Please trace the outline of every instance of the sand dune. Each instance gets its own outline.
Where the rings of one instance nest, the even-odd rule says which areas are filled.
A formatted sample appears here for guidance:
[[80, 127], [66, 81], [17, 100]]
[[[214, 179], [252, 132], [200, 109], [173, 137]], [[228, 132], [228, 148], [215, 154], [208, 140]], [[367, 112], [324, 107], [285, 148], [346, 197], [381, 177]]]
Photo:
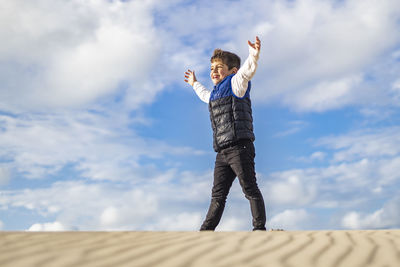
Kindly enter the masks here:
[[268, 266], [275, 267], [308, 266], [335, 267], [339, 266], [352, 267], [366, 266], [395, 267], [400, 267], [400, 230], [380, 230], [377, 231], [292, 231], [244, 232], [60, 232], [56, 233], [48, 232], [41, 233], [21, 232], [0, 232], [0, 267], [18, 267], [75, 266], [122, 266], [145, 267], [153, 266], [178, 267], [206, 267], [210, 266], [223, 267], [248, 266], [261, 267]]

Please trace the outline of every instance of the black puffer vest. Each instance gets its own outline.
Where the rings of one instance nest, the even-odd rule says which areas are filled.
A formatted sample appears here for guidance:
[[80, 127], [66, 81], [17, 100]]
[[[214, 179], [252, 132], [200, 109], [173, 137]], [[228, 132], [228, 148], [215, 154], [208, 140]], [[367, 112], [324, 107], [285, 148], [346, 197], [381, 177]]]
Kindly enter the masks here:
[[218, 152], [222, 149], [232, 146], [239, 142], [239, 140], [246, 139], [254, 141], [255, 137], [253, 131], [253, 123], [251, 104], [249, 94], [251, 87], [251, 83], [249, 82], [248, 88], [243, 98], [236, 97], [232, 92], [231, 81], [234, 74], [228, 76], [217, 85], [216, 85], [211, 93], [209, 104], [210, 119], [211, 121], [213, 132], [213, 146], [215, 151]]

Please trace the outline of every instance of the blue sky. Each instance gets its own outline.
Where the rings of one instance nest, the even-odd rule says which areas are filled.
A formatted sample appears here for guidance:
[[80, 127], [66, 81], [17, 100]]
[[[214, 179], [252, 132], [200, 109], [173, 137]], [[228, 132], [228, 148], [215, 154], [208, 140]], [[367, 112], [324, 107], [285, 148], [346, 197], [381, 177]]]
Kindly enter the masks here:
[[[199, 80], [210, 89], [209, 58], [215, 47], [233, 51], [245, 60], [248, 52], [247, 41], [259, 36], [262, 44], [258, 70], [253, 80], [252, 95], [254, 117], [257, 178], [266, 202], [268, 227], [292, 230], [317, 229], [375, 229], [400, 227], [399, 193], [400, 179], [400, 3], [396, 0], [349, 0], [187, 1], [173, 0], [111, 1], [13, 0], [0, 3], [0, 68], [0, 230], [198, 230], [209, 204], [215, 154], [212, 149], [212, 136], [207, 107], [183, 80], [183, 72], [189, 68], [195, 70]], [[249, 205], [236, 180], [230, 193], [224, 215], [218, 230], [251, 230], [251, 219]]]

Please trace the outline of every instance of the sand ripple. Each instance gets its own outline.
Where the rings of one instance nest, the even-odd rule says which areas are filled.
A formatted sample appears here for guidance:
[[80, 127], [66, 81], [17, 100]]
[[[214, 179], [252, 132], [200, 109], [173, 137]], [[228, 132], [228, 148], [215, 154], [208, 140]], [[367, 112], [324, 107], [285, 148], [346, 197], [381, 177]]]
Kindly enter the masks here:
[[374, 266], [396, 267], [400, 266], [400, 230], [381, 230], [377, 231], [301, 231], [293, 232], [289, 231], [247, 232], [68, 232], [54, 233], [0, 232], [0, 267], [18, 267], [75, 266], [94, 266], [98, 267], [115, 266], [123, 266], [146, 267], [152, 266], [169, 267], [233, 267], [237, 266], [272, 267], [311, 266], [332, 267], [348, 266], [355, 267]]

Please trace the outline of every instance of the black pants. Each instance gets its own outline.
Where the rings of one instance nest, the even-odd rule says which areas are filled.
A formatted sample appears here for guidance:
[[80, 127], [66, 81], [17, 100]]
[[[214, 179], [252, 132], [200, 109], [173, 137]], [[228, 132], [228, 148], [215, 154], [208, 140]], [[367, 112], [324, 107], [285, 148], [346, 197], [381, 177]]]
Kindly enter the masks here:
[[201, 231], [206, 230], [215, 230], [222, 216], [225, 205], [226, 199], [232, 184], [235, 178], [238, 177], [241, 186], [246, 198], [249, 199], [252, 216], [253, 230], [265, 230], [266, 217], [263, 197], [259, 189], [256, 181], [254, 160], [255, 156], [255, 149], [252, 141], [248, 140], [241, 140], [237, 145], [223, 149], [217, 153], [214, 171], [214, 181], [212, 191], [212, 197], [210, 206], [206, 217], [200, 229]]

